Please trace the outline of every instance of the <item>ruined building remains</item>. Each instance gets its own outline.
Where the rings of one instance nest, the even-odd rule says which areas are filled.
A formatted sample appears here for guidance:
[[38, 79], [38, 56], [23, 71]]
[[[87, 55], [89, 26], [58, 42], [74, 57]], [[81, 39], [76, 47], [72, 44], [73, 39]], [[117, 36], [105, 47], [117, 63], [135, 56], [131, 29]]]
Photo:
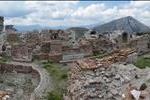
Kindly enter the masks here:
[[14, 25], [6, 25], [5, 28], [5, 32], [8, 33], [13, 33], [17, 31], [18, 30], [14, 28]]
[[135, 48], [137, 51], [139, 55], [149, 52], [150, 50], [149, 43], [150, 45], [150, 38], [148, 34], [144, 34], [146, 35], [138, 36], [137, 37], [133, 39], [128, 42], [127, 47]]
[[[63, 96], [65, 100], [131, 100], [133, 99], [129, 99], [127, 94], [128, 92], [128, 86], [132, 85], [138, 88], [139, 89], [141, 85], [141, 84], [145, 83], [149, 88], [150, 84], [148, 82], [150, 74], [149, 73], [150, 69], [142, 70], [139, 69], [133, 65], [128, 63], [129, 62], [131, 63], [135, 61], [137, 55], [134, 49], [123, 49], [114, 52], [107, 56], [101, 59], [91, 59], [91, 58], [79, 60], [72, 64], [72, 68], [70, 74], [68, 86], [67, 91], [67, 96]], [[143, 100], [149, 100], [148, 97], [149, 99], [150, 88], [145, 89], [145, 95], [141, 97], [148, 98]]]
[[0, 16], [0, 32], [2, 32], [4, 27], [4, 17], [2, 16]]
[[62, 44], [60, 40], [53, 40], [49, 41], [43, 41], [41, 45], [40, 52], [40, 53], [33, 55], [35, 59], [47, 60], [51, 60], [57, 62], [59, 62], [62, 58]]
[[13, 44], [11, 50], [11, 56], [14, 61], [19, 61], [28, 62], [32, 61], [32, 52], [30, 48], [29, 48], [24, 44]]

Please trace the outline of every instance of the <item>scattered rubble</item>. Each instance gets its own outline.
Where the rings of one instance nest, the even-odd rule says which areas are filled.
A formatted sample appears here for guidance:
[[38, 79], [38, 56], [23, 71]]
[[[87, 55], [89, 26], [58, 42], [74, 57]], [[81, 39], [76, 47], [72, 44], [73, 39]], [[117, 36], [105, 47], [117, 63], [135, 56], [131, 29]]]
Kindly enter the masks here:
[[[146, 76], [149, 76], [150, 74], [148, 71], [150, 71], [150, 69], [144, 70], [139, 69], [135, 67], [136, 66], [129, 64], [130, 65], [114, 64], [109, 67], [100, 67], [96, 69], [92, 70], [82, 70], [78, 71], [74, 69], [74, 72], [72, 72], [70, 78], [68, 88], [68, 98], [70, 98], [65, 100], [69, 100], [110, 100], [121, 100], [123, 99], [122, 95], [124, 95], [124, 98], [126, 98], [125, 91], [129, 84], [132, 84], [138, 88], [140, 88], [140, 85], [146, 82], [148, 89], [147, 90], [148, 94], [150, 94], [150, 83], [148, 82], [150, 79], [150, 78]], [[149, 98], [150, 95], [146, 95]], [[138, 76], [137, 80], [135, 77], [137, 77]], [[124, 99], [127, 100], [131, 100], [129, 99]], [[150, 100], [148, 99], [143, 99], [146, 100]]]
[[[77, 61], [77, 64], [83, 69], [94, 69], [100, 67], [104, 67], [104, 66], [106, 67], [114, 63], [121, 62], [127, 62], [125, 61], [129, 62], [135, 61], [137, 56], [135, 50], [128, 48], [124, 49], [118, 50], [112, 52], [112, 53], [109, 54], [109, 56], [104, 57], [101, 59], [95, 59], [87, 58], [80, 60]], [[130, 58], [130, 61], [129, 60]]]
[[[108, 56], [105, 57], [101, 59], [87, 59], [79, 60], [76, 62], [72, 64], [72, 68], [70, 74], [69, 82], [68, 87], [68, 94], [65, 98], [65, 100], [121, 100], [126, 97], [125, 93], [127, 88], [129, 84], [133, 84], [135, 87], [140, 88], [140, 86], [145, 82], [148, 88], [148, 93], [150, 93], [150, 88], [149, 90], [150, 83], [146, 81], [150, 81], [150, 77], [146, 77], [150, 75], [149, 70], [150, 72], [150, 69], [143, 70], [139, 69], [135, 66], [131, 64], [124, 65], [128, 60], [130, 56], [128, 55], [131, 55], [135, 53], [136, 52], [132, 49], [127, 48], [129, 49], [124, 49], [117, 51], [114, 52]], [[128, 100], [130, 99], [126, 99], [124, 100]], [[135, 58], [137, 57], [132, 57]]]
[[9, 95], [9, 93], [4, 91], [0, 91], [0, 100], [6, 100], [10, 98]]

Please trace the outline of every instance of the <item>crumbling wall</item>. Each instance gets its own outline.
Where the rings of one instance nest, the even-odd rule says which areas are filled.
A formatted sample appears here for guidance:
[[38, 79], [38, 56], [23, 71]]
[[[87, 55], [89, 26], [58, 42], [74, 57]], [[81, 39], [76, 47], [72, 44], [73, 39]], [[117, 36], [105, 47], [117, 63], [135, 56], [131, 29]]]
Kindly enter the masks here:
[[45, 69], [39, 67], [38, 65], [34, 64], [30, 63], [32, 64], [27, 63], [11, 62], [9, 63], [1, 63], [0, 66], [0, 73], [11, 72], [22, 73], [27, 74], [31, 74], [33, 78], [36, 78], [40, 81], [36, 81], [38, 82], [37, 85], [34, 90], [31, 94], [27, 94], [31, 97], [27, 99], [30, 100], [45, 100], [43, 96], [45, 95], [45, 93], [49, 91], [50, 89], [51, 91], [52, 86], [51, 88], [52, 84], [50, 82], [49, 78], [49, 74], [47, 73]]
[[62, 45], [61, 41], [57, 40], [53, 40], [51, 41], [43, 41], [42, 43], [40, 52], [38, 54], [34, 54], [33, 57], [33, 58], [43, 60], [51, 60], [55, 62], [60, 62], [58, 61], [62, 60]]
[[18, 61], [23, 61], [28, 62], [32, 60], [32, 50], [29, 48], [24, 44], [14, 44], [13, 46], [12, 44], [11, 51], [11, 55], [13, 60]]
[[[148, 71], [150, 71], [150, 69], [142, 70], [137, 68], [133, 65], [126, 65], [118, 64], [114, 64], [110, 66], [100, 67], [94, 70], [80, 70], [76, 67], [79, 65], [74, 65], [74, 67], [72, 73], [71, 73], [69, 82], [68, 87], [68, 95], [63, 98], [66, 100], [123, 100], [123, 99], [122, 95], [125, 94], [127, 87], [131, 84], [136, 87], [139, 88], [143, 83], [147, 84], [148, 90], [147, 92], [150, 93], [150, 84], [148, 81], [150, 78], [148, 77], [150, 74]], [[149, 100], [150, 99], [149, 95], [145, 95], [149, 98], [145, 100]], [[130, 99], [125, 99], [128, 100]]]
[[50, 41], [44, 41], [46, 42], [42, 42], [41, 48], [41, 52], [44, 53], [49, 53], [51, 49], [50, 45], [51, 47]]
[[[137, 56], [135, 52], [135, 50], [128, 48], [125, 49], [117, 50], [113, 52], [109, 55], [101, 59], [89, 58], [79, 60], [76, 62], [72, 64], [72, 66], [69, 79], [68, 90], [68, 94], [65, 98], [65, 100], [122, 100], [122, 95], [124, 91], [124, 86], [126, 86], [131, 80], [135, 79], [139, 69], [135, 68], [137, 67], [131, 67], [133, 66], [132, 64], [130, 69], [128, 66], [128, 69], [125, 65], [121, 65], [128, 62], [132, 63], [136, 57]], [[115, 65], [113, 64], [116, 63]], [[117, 64], [120, 63], [122, 64]]]
[[18, 42], [16, 43], [21, 42], [21, 40], [19, 36], [19, 34], [13, 33], [9, 33], [7, 34], [6, 35], [6, 39], [10, 44], [14, 43]]
[[4, 17], [2, 16], [0, 16], [0, 31], [3, 31], [4, 25]]
[[106, 38], [102, 37], [103, 38], [99, 38], [94, 40], [89, 40], [93, 48], [93, 52], [95, 52], [98, 53], [96, 52], [101, 53], [108, 53], [112, 51], [116, 48], [114, 43], [110, 40]]
[[135, 48], [136, 49], [138, 54], [140, 55], [144, 53], [148, 53], [146, 52], [150, 51], [150, 49], [148, 45], [149, 43], [149, 39], [147, 35], [143, 35], [141, 36], [140, 36], [130, 41], [129, 42], [127, 45], [128, 47]]

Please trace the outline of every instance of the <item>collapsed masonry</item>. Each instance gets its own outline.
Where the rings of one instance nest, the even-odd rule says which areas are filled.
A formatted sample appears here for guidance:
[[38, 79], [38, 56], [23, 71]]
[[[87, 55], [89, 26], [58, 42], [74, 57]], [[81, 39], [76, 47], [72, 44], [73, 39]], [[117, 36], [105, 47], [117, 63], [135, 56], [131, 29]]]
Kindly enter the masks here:
[[[0, 100], [46, 100], [44, 98], [48, 91], [51, 90], [52, 87], [50, 81], [49, 76], [46, 70], [41, 68], [37, 65], [32, 63], [26, 63], [12, 62], [9, 62], [5, 63], [1, 63], [0, 66]], [[8, 99], [7, 98], [8, 96]], [[4, 99], [5, 98], [7, 99]]]
[[11, 49], [11, 56], [14, 61], [19, 61], [28, 62], [32, 61], [32, 53], [30, 48], [29, 48], [24, 44], [13, 44], [12, 48]]
[[62, 58], [62, 44], [60, 40], [52, 40], [50, 41], [43, 41], [41, 45], [39, 53], [36, 53], [33, 55], [35, 59], [45, 60], [49, 60], [49, 59], [55, 62], [59, 62]]
[[[142, 71], [134, 66], [135, 65], [123, 65], [121, 62], [130, 62], [135, 61], [136, 57], [136, 53], [131, 49], [121, 49], [123, 50], [116, 51], [111, 54], [110, 55], [110, 56], [105, 57], [102, 59], [88, 59], [78, 60], [77, 62], [73, 63], [70, 75], [68, 88], [67, 89], [68, 91], [67, 96], [64, 97], [65, 100], [122, 100], [122, 94], [124, 94], [129, 83], [136, 85], [136, 87], [139, 87], [142, 83], [147, 81], [150, 80], [150, 78], [145, 76], [147, 76], [150, 75], [150, 73], [147, 71], [150, 71], [150, 69], [146, 69], [145, 71]], [[146, 84], [149, 86], [150, 86], [150, 84]], [[121, 64], [118, 64], [119, 61]], [[127, 100], [131, 100], [129, 99], [124, 99]], [[146, 100], [148, 99], [143, 99]]]
[[2, 32], [4, 27], [4, 17], [2, 16], [0, 16], [0, 32]]
[[0, 100], [30, 100], [31, 96], [34, 92], [36, 88], [37, 88], [39, 84], [41, 79], [40, 77], [40, 73], [36, 69], [31, 66], [25, 65], [27, 64], [22, 65], [17, 63], [1, 63], [0, 66], [0, 90], [3, 90], [1, 91], [0, 92]]

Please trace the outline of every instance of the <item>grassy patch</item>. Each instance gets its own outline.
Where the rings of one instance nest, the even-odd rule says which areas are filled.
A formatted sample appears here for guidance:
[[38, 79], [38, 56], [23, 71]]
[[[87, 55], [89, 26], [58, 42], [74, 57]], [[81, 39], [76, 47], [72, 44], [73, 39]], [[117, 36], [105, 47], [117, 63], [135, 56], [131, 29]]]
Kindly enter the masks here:
[[49, 72], [51, 77], [52, 77], [53, 83], [54, 88], [53, 91], [49, 92], [48, 95], [48, 100], [62, 100], [63, 98], [63, 93], [67, 92], [66, 91], [66, 87], [67, 83], [66, 84], [68, 76], [67, 74], [68, 70], [69, 69], [65, 68], [59, 64], [51, 62], [52, 61], [47, 61], [49, 62], [43, 62], [44, 68]]
[[136, 63], [135, 62], [135, 66], [139, 67], [140, 68], [150, 67], [150, 58], [146, 57], [139, 57]]
[[61, 93], [55, 90], [54, 90], [50, 92], [49, 92], [48, 96], [48, 100], [62, 100], [62, 94], [59, 94]]
[[8, 62], [7, 61], [7, 59], [5, 58], [0, 58], [0, 64]]
[[103, 58], [103, 57], [108, 55], [109, 54], [105, 53], [94, 52], [93, 57], [96, 58]]

